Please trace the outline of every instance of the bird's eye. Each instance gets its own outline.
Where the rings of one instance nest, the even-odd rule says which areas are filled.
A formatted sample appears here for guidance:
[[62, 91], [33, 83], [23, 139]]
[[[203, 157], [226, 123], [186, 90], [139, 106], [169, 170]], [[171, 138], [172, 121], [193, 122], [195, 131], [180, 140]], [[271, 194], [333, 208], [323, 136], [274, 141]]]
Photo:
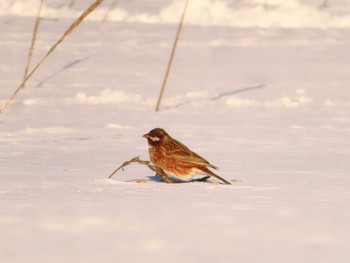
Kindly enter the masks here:
[[156, 142], [160, 140], [159, 137], [148, 137], [154, 142]]

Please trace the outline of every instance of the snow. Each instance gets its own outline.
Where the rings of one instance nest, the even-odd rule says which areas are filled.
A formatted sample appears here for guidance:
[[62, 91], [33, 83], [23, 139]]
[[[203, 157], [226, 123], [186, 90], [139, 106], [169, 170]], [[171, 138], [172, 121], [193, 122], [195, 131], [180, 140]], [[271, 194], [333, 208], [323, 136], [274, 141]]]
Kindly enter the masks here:
[[[0, 262], [10, 263], [35, 262], [340, 262], [349, 262], [350, 146], [350, 92], [349, 88], [350, 72], [350, 6], [347, 0], [328, 1], [328, 7], [320, 7], [324, 1], [269, 1], [266, 11], [262, 1], [191, 0], [189, 9], [160, 111], [154, 110], [183, 4], [179, 1], [148, 1], [120, 1], [107, 22], [100, 23], [112, 1], [106, 1], [59, 46], [0, 116]], [[229, 180], [240, 179], [231, 186], [196, 183], [170, 185], [154, 180], [154, 174], [145, 167], [133, 163], [110, 179], [106, 179], [120, 164], [138, 155], [148, 160], [147, 141], [141, 136], [156, 127], [160, 127], [220, 168], [217, 173]], [[39, 1], [4, 0], [0, 4], [0, 104], [4, 103], [21, 81]], [[89, 4], [78, 0], [71, 10], [68, 1], [49, 0], [45, 3], [32, 66], [42, 57], [71, 23]], [[129, 180], [150, 178], [152, 182], [141, 184]]]

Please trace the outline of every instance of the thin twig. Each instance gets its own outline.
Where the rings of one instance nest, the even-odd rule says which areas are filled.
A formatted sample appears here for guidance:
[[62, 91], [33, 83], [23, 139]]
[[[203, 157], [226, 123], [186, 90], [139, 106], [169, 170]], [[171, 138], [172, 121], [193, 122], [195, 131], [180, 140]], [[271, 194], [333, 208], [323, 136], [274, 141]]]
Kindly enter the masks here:
[[169, 73], [171, 68], [177, 45], [182, 28], [182, 27], [186, 12], [189, 1], [190, 0], [186, 0], [184, 8], [180, 22], [178, 28], [174, 43], [172, 49], [172, 50], [165, 75], [163, 81], [161, 89], [158, 100], [156, 106], [155, 110], [158, 111], [159, 111], [160, 105], [163, 95], [166, 85]]
[[157, 175], [162, 178], [164, 182], [169, 183], [176, 183], [170, 179], [165, 173], [162, 169], [156, 166], [152, 165], [150, 161], [141, 160], [139, 157], [140, 156], [137, 156], [128, 161], [125, 162], [115, 170], [113, 172], [108, 178], [110, 179], [115, 173], [121, 169], [124, 170], [124, 167], [134, 162], [141, 163], [139, 164], [145, 165], [150, 169], [155, 172], [156, 172]]
[[45, 60], [56, 48], [65, 38], [68, 35], [76, 28], [79, 26], [79, 25], [84, 19], [87, 16], [100, 4], [104, 1], [102, 0], [96, 0], [88, 9], [83, 12], [81, 16], [78, 17], [58, 40], [49, 50], [46, 54], [26, 77], [14, 92], [5, 103], [0, 110], [1, 114], [4, 110], [17, 94], [31, 77], [40, 66]]
[[111, 11], [113, 10], [117, 3], [117, 0], [114, 0], [111, 5], [109, 9], [103, 19], [102, 22], [103, 23], [106, 21]]
[[[41, 12], [43, 4], [43, 0], [41, 0], [39, 6], [37, 15], [33, 31], [32, 39], [28, 54], [26, 65], [24, 72], [24, 76], [23, 80], [25, 80], [28, 74], [29, 68], [31, 61], [35, 44], [38, 30], [41, 19]], [[24, 84], [22, 88], [26, 88]]]

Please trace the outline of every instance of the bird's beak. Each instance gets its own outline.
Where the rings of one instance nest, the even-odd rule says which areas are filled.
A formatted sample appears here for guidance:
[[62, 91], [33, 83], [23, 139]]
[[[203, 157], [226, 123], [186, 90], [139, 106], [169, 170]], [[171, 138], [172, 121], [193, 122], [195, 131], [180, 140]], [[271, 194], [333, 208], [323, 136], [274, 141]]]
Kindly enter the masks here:
[[149, 137], [149, 133], [145, 134], [141, 137], [148, 138]]

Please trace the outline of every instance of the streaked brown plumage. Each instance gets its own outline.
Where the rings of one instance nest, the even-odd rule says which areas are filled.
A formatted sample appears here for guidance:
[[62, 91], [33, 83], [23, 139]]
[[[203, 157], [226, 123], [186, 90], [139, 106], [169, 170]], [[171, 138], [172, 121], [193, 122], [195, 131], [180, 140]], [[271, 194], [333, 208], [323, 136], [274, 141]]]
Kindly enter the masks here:
[[201, 174], [208, 176], [206, 177], [212, 176], [217, 178], [227, 184], [231, 183], [213, 172], [207, 168], [219, 169], [207, 161], [180, 142], [174, 139], [164, 130], [160, 128], [156, 128], [142, 136], [148, 139], [150, 160], [151, 160], [153, 164], [162, 169], [168, 176], [184, 181], [191, 179], [196, 175]]

